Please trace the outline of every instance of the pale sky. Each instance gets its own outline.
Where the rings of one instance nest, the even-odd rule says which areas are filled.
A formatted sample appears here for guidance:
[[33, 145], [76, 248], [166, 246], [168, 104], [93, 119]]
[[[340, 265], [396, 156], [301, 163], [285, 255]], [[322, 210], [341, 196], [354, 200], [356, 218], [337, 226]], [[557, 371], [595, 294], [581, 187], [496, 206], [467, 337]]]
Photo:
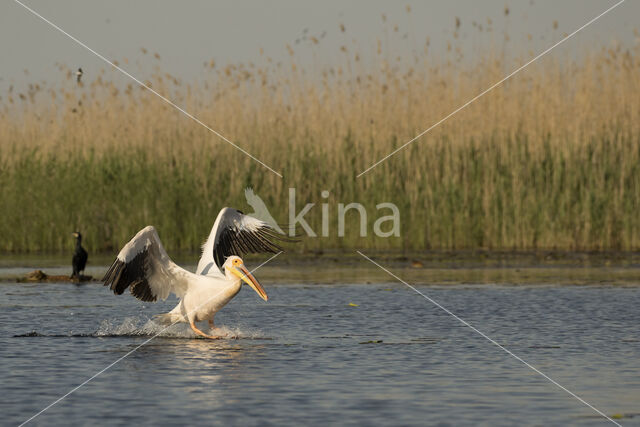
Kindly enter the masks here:
[[[64, 0], [60, 1], [20, 0], [107, 58], [119, 60], [122, 66], [143, 81], [151, 70], [152, 58], [141, 54], [140, 47], [161, 54], [160, 68], [183, 79], [194, 80], [203, 72], [203, 62], [212, 59], [222, 65], [239, 61], [261, 63], [260, 50], [277, 61], [287, 58], [286, 44], [292, 45], [301, 61], [329, 64], [340, 55], [339, 46], [357, 44], [361, 51], [373, 51], [377, 39], [385, 40], [397, 55], [408, 55], [429, 37], [433, 52], [441, 52], [452, 37], [456, 17], [461, 18], [460, 41], [466, 53], [476, 54], [493, 43], [501, 46], [504, 32], [509, 34], [508, 54], [524, 57], [531, 48], [537, 53], [550, 46], [565, 33], [570, 33], [615, 3], [603, 0], [533, 0], [511, 1], [500, 0], [406, 1], [377, 0], [319, 1], [285, 0], [257, 1], [184, 1]], [[51, 82], [65, 78], [53, 65], [58, 62], [74, 70], [81, 65], [88, 79], [102, 68], [107, 69], [107, 77], [117, 81], [127, 80], [91, 53], [31, 14], [12, 0], [0, 0], [0, 96], [13, 83], [18, 89], [26, 83], [44, 80]], [[640, 24], [640, 0], [627, 1], [562, 45], [554, 54], [577, 53], [621, 43], [625, 47], [631, 47], [640, 42], [633, 32]], [[473, 20], [487, 28], [487, 18], [492, 20], [493, 31], [480, 33], [472, 25]], [[313, 48], [308, 38], [323, 36], [321, 43]], [[381, 18], [384, 13], [387, 17], [386, 28]], [[509, 8], [509, 16], [505, 18], [505, 6]], [[341, 33], [340, 24], [344, 24], [346, 31]], [[532, 35], [532, 42], [527, 42], [527, 34]], [[130, 59], [128, 64], [121, 63], [124, 58]], [[554, 31], [553, 21], [559, 24]], [[398, 33], [392, 30], [397, 23]]]

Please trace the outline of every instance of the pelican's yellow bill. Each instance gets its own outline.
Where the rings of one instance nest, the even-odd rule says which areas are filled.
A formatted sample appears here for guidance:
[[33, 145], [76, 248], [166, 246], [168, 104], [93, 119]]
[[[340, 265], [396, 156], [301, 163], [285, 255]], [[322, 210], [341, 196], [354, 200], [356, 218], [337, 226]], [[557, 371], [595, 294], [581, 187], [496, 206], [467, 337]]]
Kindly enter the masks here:
[[252, 287], [258, 294], [263, 300], [267, 301], [268, 297], [264, 289], [251, 273], [242, 265], [237, 268], [233, 267], [232, 271], [235, 275]]

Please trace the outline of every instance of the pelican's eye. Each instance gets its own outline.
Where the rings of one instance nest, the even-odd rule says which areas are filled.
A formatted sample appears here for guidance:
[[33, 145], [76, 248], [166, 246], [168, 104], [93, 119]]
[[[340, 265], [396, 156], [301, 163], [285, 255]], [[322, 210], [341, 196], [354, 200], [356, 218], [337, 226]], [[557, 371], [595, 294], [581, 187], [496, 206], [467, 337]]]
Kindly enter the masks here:
[[239, 266], [241, 263], [242, 262], [238, 259], [235, 259], [233, 262], [233, 263], [235, 266]]

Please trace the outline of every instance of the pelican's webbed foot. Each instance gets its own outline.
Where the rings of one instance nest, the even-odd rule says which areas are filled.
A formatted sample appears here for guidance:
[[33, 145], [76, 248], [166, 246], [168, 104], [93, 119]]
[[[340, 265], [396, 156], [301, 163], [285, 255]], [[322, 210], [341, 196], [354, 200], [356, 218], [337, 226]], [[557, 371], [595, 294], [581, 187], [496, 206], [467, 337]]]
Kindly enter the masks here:
[[220, 339], [223, 337], [219, 336], [214, 336], [206, 334], [196, 327], [196, 326], [193, 320], [189, 320], [191, 321], [189, 322], [192, 329], [195, 333], [206, 338], [213, 339]]
[[239, 339], [238, 335], [232, 334], [226, 332], [225, 333], [223, 329], [215, 327], [213, 319], [209, 319], [208, 322], [210, 328], [210, 332], [219, 334], [217, 335], [222, 338], [222, 337], [230, 339]]

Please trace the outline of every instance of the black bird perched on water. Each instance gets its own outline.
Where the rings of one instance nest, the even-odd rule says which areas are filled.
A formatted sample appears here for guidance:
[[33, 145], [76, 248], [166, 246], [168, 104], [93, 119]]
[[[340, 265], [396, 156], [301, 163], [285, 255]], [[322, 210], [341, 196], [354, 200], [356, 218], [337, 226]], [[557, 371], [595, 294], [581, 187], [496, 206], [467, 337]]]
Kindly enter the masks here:
[[77, 83], [81, 83], [81, 79], [83, 74], [83, 72], [82, 68], [78, 68], [77, 72], [76, 73], [77, 79]]
[[84, 271], [88, 257], [87, 251], [81, 246], [82, 236], [80, 232], [76, 232], [72, 233], [76, 240], [76, 245], [74, 253], [72, 259], [72, 266], [73, 270], [71, 278], [80, 278], [80, 272]]

